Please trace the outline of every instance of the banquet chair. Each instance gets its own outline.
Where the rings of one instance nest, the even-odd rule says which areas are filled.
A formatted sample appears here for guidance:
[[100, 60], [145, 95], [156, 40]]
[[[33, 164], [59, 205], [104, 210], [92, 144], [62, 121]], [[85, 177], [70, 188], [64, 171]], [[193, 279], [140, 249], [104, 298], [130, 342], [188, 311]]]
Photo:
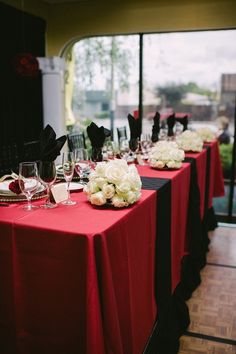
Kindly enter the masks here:
[[68, 146], [70, 151], [72, 151], [78, 148], [85, 148], [86, 150], [86, 145], [85, 136], [84, 132], [77, 132], [75, 133], [71, 133], [67, 135]]
[[123, 127], [118, 127], [117, 129], [118, 141], [120, 144], [121, 139], [127, 139], [127, 135], [126, 126], [121, 126]]
[[34, 140], [36, 141], [32, 141], [23, 143], [22, 152], [20, 159], [26, 161], [35, 161], [39, 160], [40, 155], [39, 142], [38, 140]]
[[19, 157], [19, 149], [18, 144], [14, 143], [11, 144], [0, 146], [0, 176], [11, 173], [11, 171], [17, 172], [18, 171]]

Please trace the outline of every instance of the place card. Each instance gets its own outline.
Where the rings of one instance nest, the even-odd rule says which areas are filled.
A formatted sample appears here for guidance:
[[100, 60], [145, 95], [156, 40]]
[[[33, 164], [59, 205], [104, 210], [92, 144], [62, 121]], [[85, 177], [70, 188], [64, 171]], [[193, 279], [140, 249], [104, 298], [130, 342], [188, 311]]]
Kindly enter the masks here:
[[67, 199], [68, 197], [68, 193], [66, 187], [66, 186], [63, 182], [62, 184], [58, 183], [60, 184], [55, 184], [51, 189], [51, 191], [53, 198], [55, 202], [55, 203], [59, 203]]

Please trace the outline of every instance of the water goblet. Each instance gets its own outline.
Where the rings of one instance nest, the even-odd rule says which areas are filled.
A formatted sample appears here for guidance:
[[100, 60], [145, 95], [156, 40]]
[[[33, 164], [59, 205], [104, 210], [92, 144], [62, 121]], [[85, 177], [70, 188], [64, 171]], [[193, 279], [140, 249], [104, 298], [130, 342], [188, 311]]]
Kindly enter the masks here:
[[39, 187], [38, 172], [37, 166], [36, 162], [21, 162], [19, 165], [19, 185], [22, 192], [25, 196], [27, 199], [27, 205], [24, 205], [23, 208], [24, 209], [28, 211], [31, 211], [37, 208], [38, 208], [38, 206], [32, 205], [31, 201], [32, 197], [37, 191]]
[[75, 166], [75, 170], [78, 175], [80, 178], [80, 182], [81, 184], [85, 184], [87, 183], [83, 180], [87, 179], [90, 172], [90, 164], [88, 158], [88, 153], [86, 149], [82, 148], [79, 148], [74, 150]]
[[129, 141], [127, 139], [123, 138], [121, 138], [120, 141], [120, 154], [121, 158], [126, 159], [124, 160], [128, 160], [130, 150], [129, 145]]
[[143, 160], [147, 160], [148, 159], [150, 150], [152, 145], [151, 136], [148, 134], [142, 134], [141, 137], [140, 146], [142, 158]]
[[47, 198], [45, 202], [45, 203], [40, 206], [41, 208], [50, 209], [54, 208], [58, 205], [56, 203], [52, 203], [50, 199], [51, 193], [51, 188], [56, 179], [56, 169], [55, 162], [53, 161], [40, 161], [39, 164], [39, 178], [41, 183], [46, 187], [47, 193]]
[[106, 142], [107, 154], [107, 159], [109, 160], [114, 159], [115, 153], [115, 145], [113, 141], [109, 140]]
[[64, 152], [62, 156], [62, 162], [63, 174], [67, 184], [67, 189], [68, 197], [65, 201], [61, 202], [61, 204], [69, 206], [77, 204], [75, 200], [74, 202], [71, 198], [70, 193], [70, 183], [73, 177], [74, 173], [75, 162], [74, 159], [74, 153], [72, 152]]

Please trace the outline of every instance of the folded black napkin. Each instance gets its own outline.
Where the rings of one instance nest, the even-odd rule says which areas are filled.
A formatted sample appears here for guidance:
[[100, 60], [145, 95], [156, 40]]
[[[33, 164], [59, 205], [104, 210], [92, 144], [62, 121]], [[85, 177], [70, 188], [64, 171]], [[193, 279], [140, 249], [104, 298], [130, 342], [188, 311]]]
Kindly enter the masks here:
[[154, 123], [154, 125], [152, 127], [152, 134], [151, 138], [152, 142], [157, 142], [159, 140], [160, 124], [160, 113], [158, 112], [157, 111], [153, 119]]
[[93, 121], [87, 128], [87, 133], [89, 138], [91, 142], [92, 150], [92, 155], [91, 157], [93, 161], [102, 161], [102, 148], [107, 137], [111, 136], [111, 132], [107, 129], [103, 127], [104, 126], [98, 127]]
[[174, 113], [170, 115], [167, 119], [168, 132], [168, 136], [173, 136], [174, 134], [173, 130], [175, 123], [175, 113]]
[[109, 137], [111, 134], [110, 130], [107, 129], [103, 127], [104, 126], [98, 127], [93, 121], [87, 128], [87, 133], [89, 138], [91, 142], [92, 147], [99, 148], [103, 147], [104, 142], [106, 137]]
[[188, 128], [188, 115], [186, 115], [182, 118], [176, 118], [174, 119], [183, 125], [183, 131], [187, 130]]
[[67, 138], [66, 135], [64, 135], [56, 139], [56, 134], [52, 127], [48, 124], [41, 133], [39, 138], [40, 158], [41, 161], [53, 161], [60, 155], [60, 151], [65, 143]]
[[131, 114], [128, 114], [128, 119], [130, 131], [130, 140], [129, 144], [130, 148], [132, 151], [136, 150], [137, 146], [138, 146], [138, 142], [140, 138], [141, 134], [141, 127], [139, 119], [135, 119]]

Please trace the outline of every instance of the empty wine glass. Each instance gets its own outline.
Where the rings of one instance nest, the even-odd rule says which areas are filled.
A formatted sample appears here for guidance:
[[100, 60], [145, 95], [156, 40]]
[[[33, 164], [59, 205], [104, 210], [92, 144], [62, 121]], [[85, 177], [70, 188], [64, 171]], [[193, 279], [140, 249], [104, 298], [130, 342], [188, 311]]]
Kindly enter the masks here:
[[121, 158], [125, 159], [126, 161], [128, 158], [130, 150], [129, 145], [129, 141], [126, 139], [125, 138], [121, 138], [120, 141], [120, 154]]
[[26, 206], [25, 204], [23, 207], [27, 212], [39, 207], [32, 205], [31, 201], [32, 197], [37, 191], [39, 187], [38, 172], [37, 166], [36, 162], [21, 162], [19, 165], [19, 182], [20, 188], [22, 192], [26, 197], [28, 202]]
[[73, 177], [75, 164], [74, 157], [74, 153], [72, 152], [64, 152], [62, 156], [62, 162], [63, 174], [65, 179], [67, 183], [67, 189], [68, 197], [66, 201], [60, 202], [64, 205], [68, 205], [68, 206], [77, 204], [76, 203], [76, 201], [73, 201], [70, 196], [70, 183]]
[[80, 177], [80, 181], [82, 184], [86, 184], [85, 180], [87, 180], [91, 169], [90, 168], [90, 163], [88, 159], [88, 154], [87, 150], [83, 148], [79, 148], [74, 150], [75, 166], [75, 170], [79, 177]]
[[141, 137], [140, 146], [143, 160], [147, 160], [149, 156], [149, 154], [152, 144], [151, 138], [150, 134], [142, 134]]
[[40, 161], [39, 164], [39, 174], [40, 182], [46, 187], [47, 193], [47, 197], [46, 202], [39, 207], [47, 209], [55, 208], [57, 205], [56, 203], [52, 203], [50, 199], [51, 193], [51, 188], [56, 179], [56, 169], [55, 162], [53, 161]]
[[109, 160], [114, 159], [114, 156], [115, 146], [113, 141], [109, 139], [108, 138], [105, 142], [104, 147], [105, 145], [106, 151], [106, 159]]

